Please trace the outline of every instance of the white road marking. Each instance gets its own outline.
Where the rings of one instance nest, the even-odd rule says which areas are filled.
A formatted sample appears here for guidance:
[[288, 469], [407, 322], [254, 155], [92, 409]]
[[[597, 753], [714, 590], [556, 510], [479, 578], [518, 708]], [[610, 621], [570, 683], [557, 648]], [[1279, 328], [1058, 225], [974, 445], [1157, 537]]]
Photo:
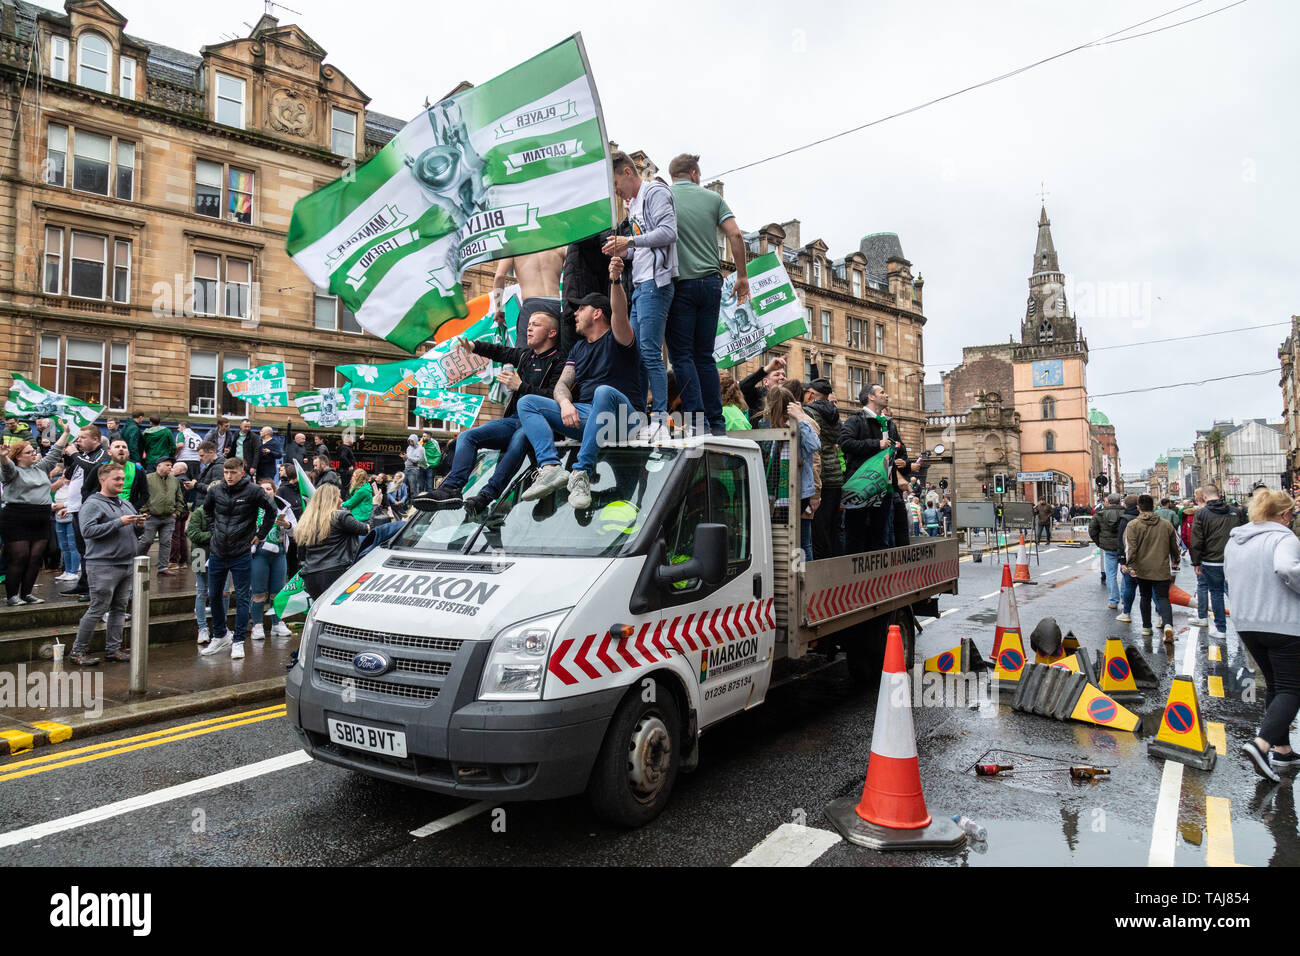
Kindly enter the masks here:
[[1158, 804], [1152, 828], [1152, 839], [1147, 866], [1154, 867], [1160, 866], [1169, 867], [1174, 865], [1177, 834], [1177, 821], [1184, 764], [1166, 759], [1162, 776]]
[[1042, 576], [1067, 570], [1069, 568], [1064, 566], [1060, 567], [1041, 572]]
[[[1177, 839], [1177, 822], [1183, 774], [1183, 764], [1167, 759], [1163, 769], [1160, 791], [1152, 831], [1152, 839], [1147, 866], [1173, 866]], [[1192, 629], [1186, 632], [1184, 653], [1179, 668], [1179, 675], [1194, 676], [1198, 642], [1196, 630]]]
[[956, 613], [959, 609], [953, 608], [944, 611], [940, 613], [940, 618], [944, 617], [950, 614]]
[[1038, 552], [1039, 555], [1043, 555], [1052, 553], [1058, 550], [1058, 548], [1052, 547], [1053, 548], [1044, 549]]
[[447, 816], [441, 818], [410, 832], [411, 836], [421, 838], [443, 831], [472, 818], [497, 805], [490, 801], [482, 801], [471, 805]]
[[745, 856], [733, 863], [734, 867], [795, 867], [808, 866], [833, 846], [841, 842], [841, 837], [835, 832], [791, 823], [781, 825]]
[[1000, 593], [1000, 588], [998, 591], [992, 592], [989, 594], [984, 595], [979, 598], [979, 600], [984, 600], [997, 595]]
[[1094, 560], [1094, 556], [1088, 556], [1073, 563], [1077, 564], [1082, 564]]
[[305, 751], [296, 750], [286, 754], [102, 806], [76, 814], [6, 833], [0, 835], [0, 848], [9, 847], [106, 820], [110, 818], [247, 780], [312, 761]]

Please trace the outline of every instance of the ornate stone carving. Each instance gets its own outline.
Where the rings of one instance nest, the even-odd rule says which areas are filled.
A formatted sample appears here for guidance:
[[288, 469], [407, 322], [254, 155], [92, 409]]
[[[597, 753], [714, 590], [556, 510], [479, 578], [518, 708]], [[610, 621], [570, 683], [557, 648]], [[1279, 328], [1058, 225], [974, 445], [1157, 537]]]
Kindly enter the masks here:
[[305, 138], [311, 136], [314, 128], [314, 107], [309, 99], [291, 88], [280, 88], [275, 90], [269, 100], [268, 111], [268, 122], [273, 129], [286, 134]]
[[299, 52], [278, 44], [275, 46], [277, 62], [296, 70], [309, 71], [312, 65], [310, 58]]

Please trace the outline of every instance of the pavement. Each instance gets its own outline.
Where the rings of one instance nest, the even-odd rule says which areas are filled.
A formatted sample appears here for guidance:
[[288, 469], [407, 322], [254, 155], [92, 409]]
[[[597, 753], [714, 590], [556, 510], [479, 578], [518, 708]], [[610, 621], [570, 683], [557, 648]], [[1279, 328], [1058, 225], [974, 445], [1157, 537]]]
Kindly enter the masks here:
[[[233, 662], [226, 653], [203, 658], [195, 641], [197, 630], [193, 609], [195, 592], [193, 571], [182, 567], [175, 576], [156, 576], [150, 583], [150, 620], [145, 693], [130, 692], [131, 664], [106, 662], [87, 668], [52, 660], [51, 644], [60, 642], [68, 654], [76, 627], [87, 606], [59, 590], [67, 585], [53, 581], [56, 572], [42, 572], [34, 592], [46, 603], [12, 608], [0, 606], [0, 702], [0, 757], [158, 721], [283, 697], [287, 665], [297, 646], [301, 621], [289, 622], [293, 635], [246, 642], [246, 658]], [[91, 643], [92, 655], [102, 659], [105, 632], [101, 623]], [[130, 623], [124, 632], [124, 647], [130, 645]], [[233, 599], [228, 623], [233, 627]]]

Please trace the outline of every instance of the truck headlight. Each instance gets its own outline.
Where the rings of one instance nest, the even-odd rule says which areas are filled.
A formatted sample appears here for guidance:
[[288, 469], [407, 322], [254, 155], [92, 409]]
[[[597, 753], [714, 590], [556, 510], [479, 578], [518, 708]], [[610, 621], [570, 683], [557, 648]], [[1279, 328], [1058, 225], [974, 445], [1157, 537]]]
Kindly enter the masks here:
[[310, 610], [304, 623], [296, 658], [294, 660], [293, 669], [305, 669], [305, 663], [310, 652], [309, 645], [315, 638], [320, 628]]
[[501, 631], [494, 640], [485, 665], [479, 691], [479, 699], [492, 700], [505, 700], [540, 699], [553, 636], [571, 609], [567, 609], [515, 624]]

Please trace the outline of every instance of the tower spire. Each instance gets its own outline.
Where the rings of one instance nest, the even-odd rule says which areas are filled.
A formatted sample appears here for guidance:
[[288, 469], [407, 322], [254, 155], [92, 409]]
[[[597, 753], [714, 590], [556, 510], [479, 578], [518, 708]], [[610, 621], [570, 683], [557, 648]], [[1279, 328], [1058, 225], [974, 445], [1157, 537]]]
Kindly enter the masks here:
[[1047, 216], [1045, 204], [1041, 208], [1033, 267], [1030, 274], [1053, 272], [1059, 272], [1059, 263], [1050, 230], [1050, 221]]

